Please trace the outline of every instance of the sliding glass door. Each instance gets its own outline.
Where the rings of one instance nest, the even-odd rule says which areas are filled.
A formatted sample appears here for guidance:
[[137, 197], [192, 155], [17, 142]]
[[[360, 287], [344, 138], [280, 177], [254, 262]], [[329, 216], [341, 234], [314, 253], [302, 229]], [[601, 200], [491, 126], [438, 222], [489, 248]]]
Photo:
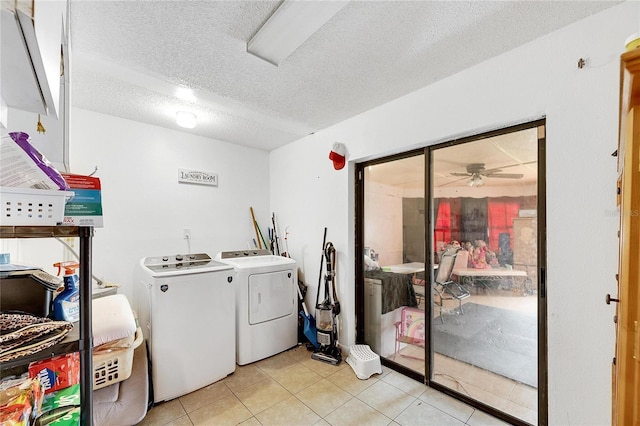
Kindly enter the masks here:
[[358, 322], [357, 339], [369, 345], [392, 368], [515, 424], [546, 424], [546, 307], [543, 269], [545, 265], [544, 142], [544, 120], [535, 122], [361, 164], [357, 170], [357, 191], [356, 251], [363, 253], [356, 266]]
[[[425, 292], [424, 279], [425, 257], [425, 156], [421, 151], [404, 157], [390, 159], [380, 163], [369, 164], [361, 170], [361, 183], [363, 187], [363, 218], [361, 222], [363, 234], [363, 260], [362, 271], [364, 286], [364, 340], [377, 353], [390, 362], [398, 364], [416, 375], [425, 377], [425, 359], [426, 325], [424, 319], [424, 309], [430, 295]], [[411, 316], [420, 321], [413, 325], [413, 340], [403, 339], [403, 330], [409, 326], [407, 322]]]
[[454, 144], [446, 144], [430, 150], [430, 192], [432, 252], [430, 256], [435, 267], [433, 285], [432, 311], [435, 317], [431, 323], [432, 361], [431, 381], [531, 424], [538, 424], [538, 392], [539, 364], [538, 360], [539, 294], [538, 282], [539, 258], [538, 236], [540, 223], [539, 158], [539, 138], [544, 128], [533, 127]]

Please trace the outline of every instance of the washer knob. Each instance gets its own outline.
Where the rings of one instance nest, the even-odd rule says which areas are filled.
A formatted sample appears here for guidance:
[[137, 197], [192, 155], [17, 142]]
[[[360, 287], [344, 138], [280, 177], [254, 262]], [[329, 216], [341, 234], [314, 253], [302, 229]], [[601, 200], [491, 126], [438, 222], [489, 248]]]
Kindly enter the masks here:
[[183, 260], [183, 256], [181, 255], [176, 255], [175, 257], [177, 261], [181, 261]]

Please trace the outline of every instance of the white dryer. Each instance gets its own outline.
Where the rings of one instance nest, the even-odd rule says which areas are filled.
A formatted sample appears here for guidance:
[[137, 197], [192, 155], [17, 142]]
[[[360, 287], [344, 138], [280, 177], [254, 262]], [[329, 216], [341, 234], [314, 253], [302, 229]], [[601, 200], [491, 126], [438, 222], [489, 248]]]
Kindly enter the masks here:
[[216, 260], [232, 266], [235, 270], [236, 294], [236, 361], [238, 365], [245, 365], [274, 355], [297, 345], [298, 341], [297, 331], [298, 323], [297, 300], [297, 268], [295, 260], [285, 257], [273, 255], [268, 250], [223, 251], [217, 255]]

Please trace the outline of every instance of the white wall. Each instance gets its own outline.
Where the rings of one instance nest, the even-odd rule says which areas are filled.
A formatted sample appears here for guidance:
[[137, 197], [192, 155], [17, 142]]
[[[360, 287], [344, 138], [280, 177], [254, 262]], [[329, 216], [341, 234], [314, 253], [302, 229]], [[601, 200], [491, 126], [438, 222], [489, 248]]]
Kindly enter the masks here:
[[434, 198], [457, 198], [461, 197], [478, 198], [505, 197], [537, 196], [537, 184], [518, 184], [516, 185], [511, 185], [472, 187], [467, 186], [447, 187], [442, 187], [434, 188]]
[[373, 249], [379, 255], [378, 262], [381, 266], [401, 264], [403, 257], [403, 201], [401, 188], [375, 183], [369, 183], [365, 189], [365, 210], [366, 214], [364, 234], [364, 246]]
[[41, 153], [59, 172], [65, 172], [65, 148], [63, 138], [64, 129], [62, 120], [52, 116], [41, 116], [40, 121], [46, 130], [44, 134], [37, 132], [38, 114], [12, 108], [8, 108], [8, 122], [7, 129], [2, 132], [3, 134], [16, 131], [24, 132], [30, 135], [30, 143], [41, 152]]
[[[616, 149], [619, 87], [619, 56], [629, 35], [637, 31], [638, 3], [629, 2], [600, 13], [444, 80], [279, 149], [271, 153], [271, 207], [291, 229], [290, 252], [300, 263], [311, 285], [309, 302], [313, 302], [323, 226], [328, 226], [329, 236], [338, 251], [337, 281], [342, 305], [340, 342], [344, 345], [355, 344], [354, 276], [354, 163], [360, 161], [547, 116], [547, 206], [549, 405], [549, 425], [601, 425], [610, 423], [611, 391], [611, 363], [614, 352], [614, 307], [605, 305], [604, 294], [616, 292], [617, 248], [615, 206], [616, 160], [609, 155]], [[349, 163], [343, 170], [335, 171], [327, 157], [335, 141], [344, 142], [349, 152]], [[582, 57], [588, 62], [585, 68], [577, 69], [577, 61]]]
[[[269, 157], [266, 151], [252, 149], [172, 130], [74, 108], [70, 144], [70, 164], [72, 173], [89, 174], [97, 166], [102, 185], [104, 227], [95, 229], [93, 252], [93, 271], [95, 275], [121, 285], [121, 293], [131, 296], [134, 270], [140, 259], [147, 256], [169, 255], [187, 252], [189, 247], [183, 237], [183, 228], [191, 229], [191, 253], [204, 252], [214, 257], [220, 251], [246, 248], [246, 242], [255, 236], [249, 209], [252, 205], [258, 221], [265, 230], [270, 221], [269, 200]], [[219, 187], [178, 183], [178, 168], [187, 168], [218, 173]]]

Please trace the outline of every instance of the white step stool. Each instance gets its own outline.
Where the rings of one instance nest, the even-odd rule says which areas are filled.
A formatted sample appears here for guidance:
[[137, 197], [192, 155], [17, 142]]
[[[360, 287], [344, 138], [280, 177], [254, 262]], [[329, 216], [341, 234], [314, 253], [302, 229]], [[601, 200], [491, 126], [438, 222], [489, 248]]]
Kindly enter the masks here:
[[373, 373], [382, 374], [382, 370], [381, 366], [380, 357], [370, 349], [369, 345], [350, 345], [350, 351], [346, 361], [352, 368], [359, 379], [364, 380], [368, 379]]

